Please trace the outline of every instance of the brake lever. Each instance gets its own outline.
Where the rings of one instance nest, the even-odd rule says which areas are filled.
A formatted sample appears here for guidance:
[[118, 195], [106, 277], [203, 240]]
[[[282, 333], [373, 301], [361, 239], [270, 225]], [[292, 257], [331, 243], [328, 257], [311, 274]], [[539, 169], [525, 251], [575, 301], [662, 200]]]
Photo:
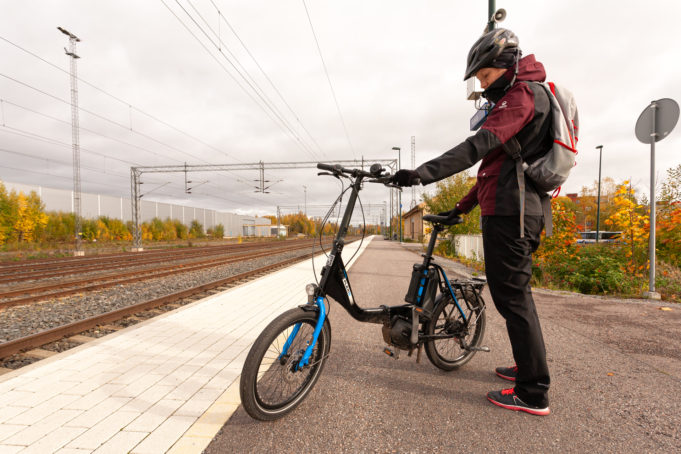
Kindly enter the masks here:
[[336, 173], [324, 172], [320, 172], [316, 175], [321, 176], [332, 176], [340, 180], [340, 175]]
[[380, 177], [372, 180], [368, 180], [368, 182], [373, 183], [383, 184], [384, 186], [397, 189], [401, 191], [403, 188], [395, 184], [389, 182], [391, 176], [388, 176], [384, 177]]

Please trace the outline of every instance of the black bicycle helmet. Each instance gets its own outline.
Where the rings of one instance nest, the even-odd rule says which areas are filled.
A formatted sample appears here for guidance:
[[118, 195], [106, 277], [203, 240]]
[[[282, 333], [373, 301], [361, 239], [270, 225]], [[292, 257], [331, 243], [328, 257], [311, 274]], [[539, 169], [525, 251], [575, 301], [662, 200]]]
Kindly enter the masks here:
[[517, 37], [512, 31], [502, 28], [498, 28], [490, 31], [482, 35], [471, 48], [468, 55], [464, 80], [471, 78], [482, 68], [487, 67], [508, 67], [505, 61], [496, 61], [501, 55], [510, 52], [517, 53], [519, 41]]

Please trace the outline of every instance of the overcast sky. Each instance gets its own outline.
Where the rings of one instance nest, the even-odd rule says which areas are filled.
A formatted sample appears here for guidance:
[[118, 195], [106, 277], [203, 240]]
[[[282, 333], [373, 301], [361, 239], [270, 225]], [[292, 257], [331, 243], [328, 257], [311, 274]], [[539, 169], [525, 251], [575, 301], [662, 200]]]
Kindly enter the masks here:
[[[2, 113], [0, 132], [0, 180], [72, 189], [71, 115], [66, 36], [55, 29], [59, 25], [78, 36], [80, 127], [82, 191], [130, 197], [130, 167], [191, 164], [228, 164], [265, 162], [270, 194], [255, 193], [259, 171], [190, 174], [195, 190], [185, 195], [183, 174], [143, 175], [145, 198], [245, 213], [273, 214], [278, 206], [303, 205], [305, 186], [309, 206], [330, 204], [340, 189], [336, 180], [316, 176], [316, 170], [267, 170], [267, 162], [326, 161], [344, 159], [396, 159], [392, 146], [402, 147], [402, 167], [411, 167], [411, 135], [416, 137], [416, 166], [446, 151], [470, 135], [468, 124], [475, 106], [465, 99], [466, 86], [462, 79], [468, 50], [484, 29], [488, 1], [416, 1], [226, 0], [3, 1], [0, 17], [0, 94]], [[633, 128], [639, 115], [652, 100], [669, 97], [681, 102], [681, 52], [675, 30], [681, 17], [681, 2], [676, 0], [622, 1], [582, 1], [496, 0], [509, 14], [503, 25], [517, 33], [525, 56], [532, 53], [545, 64], [549, 80], [570, 88], [577, 99], [581, 123], [578, 162], [562, 192], [574, 192], [598, 179], [598, 145], [603, 145], [603, 174], [620, 181], [631, 177], [639, 191], [649, 191], [649, 146], [636, 141]], [[656, 166], [661, 176], [681, 162], [681, 133], [678, 128], [657, 146]], [[364, 204], [379, 204], [388, 199], [387, 191], [373, 186], [364, 192]], [[330, 87], [307, 14], [311, 19], [331, 83]], [[404, 191], [403, 202], [408, 210], [412, 191]]]

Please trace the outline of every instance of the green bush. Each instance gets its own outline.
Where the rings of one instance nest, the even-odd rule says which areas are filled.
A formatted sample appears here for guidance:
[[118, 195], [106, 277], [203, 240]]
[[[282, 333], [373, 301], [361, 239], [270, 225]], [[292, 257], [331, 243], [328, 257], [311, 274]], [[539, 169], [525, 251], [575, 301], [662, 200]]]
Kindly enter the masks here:
[[630, 281], [626, 277], [625, 273], [621, 269], [620, 262], [616, 258], [607, 256], [587, 253], [583, 255], [579, 254], [580, 259], [577, 263], [575, 273], [569, 278], [572, 284], [579, 292], [587, 294], [598, 294], [627, 293], [631, 290], [628, 285]]
[[189, 230], [189, 237], [192, 238], [201, 238], [205, 237], [204, 230], [202, 224], [197, 221], [198, 220], [193, 220], [191, 223]]
[[73, 213], [55, 212], [50, 212], [48, 215], [48, 221], [46, 226], [43, 231], [43, 240], [50, 242], [69, 242], [74, 241], [75, 223], [75, 216]]
[[90, 219], [81, 219], [81, 234], [81, 240], [90, 242], [97, 239], [97, 221]]
[[187, 226], [183, 224], [179, 221], [175, 219], [174, 224], [176, 232], [176, 238], [184, 240], [188, 239], [188, 230]]
[[221, 224], [217, 224], [219, 225], [215, 226], [212, 232], [212, 236], [217, 239], [222, 239], [224, 236], [224, 226]]
[[629, 294], [634, 293], [642, 286], [642, 280], [626, 273], [623, 265], [627, 262], [626, 251], [621, 246], [609, 244], [599, 245], [592, 244], [578, 247], [572, 256], [561, 254], [553, 254], [545, 258], [541, 265], [534, 263], [533, 268], [533, 277], [536, 284], [550, 287], [575, 290], [587, 294]]

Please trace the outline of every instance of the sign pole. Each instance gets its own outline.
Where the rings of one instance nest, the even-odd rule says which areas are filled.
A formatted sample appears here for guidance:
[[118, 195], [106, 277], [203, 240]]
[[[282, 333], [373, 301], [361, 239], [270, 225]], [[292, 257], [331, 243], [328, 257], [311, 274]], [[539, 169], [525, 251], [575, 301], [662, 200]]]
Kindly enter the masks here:
[[656, 215], [655, 192], [655, 143], [657, 140], [656, 120], [657, 112], [657, 104], [654, 100], [650, 105], [652, 112], [651, 146], [650, 181], [650, 200], [649, 255], [649, 290], [648, 294], [650, 298], [656, 299], [655, 283], [656, 247]]

